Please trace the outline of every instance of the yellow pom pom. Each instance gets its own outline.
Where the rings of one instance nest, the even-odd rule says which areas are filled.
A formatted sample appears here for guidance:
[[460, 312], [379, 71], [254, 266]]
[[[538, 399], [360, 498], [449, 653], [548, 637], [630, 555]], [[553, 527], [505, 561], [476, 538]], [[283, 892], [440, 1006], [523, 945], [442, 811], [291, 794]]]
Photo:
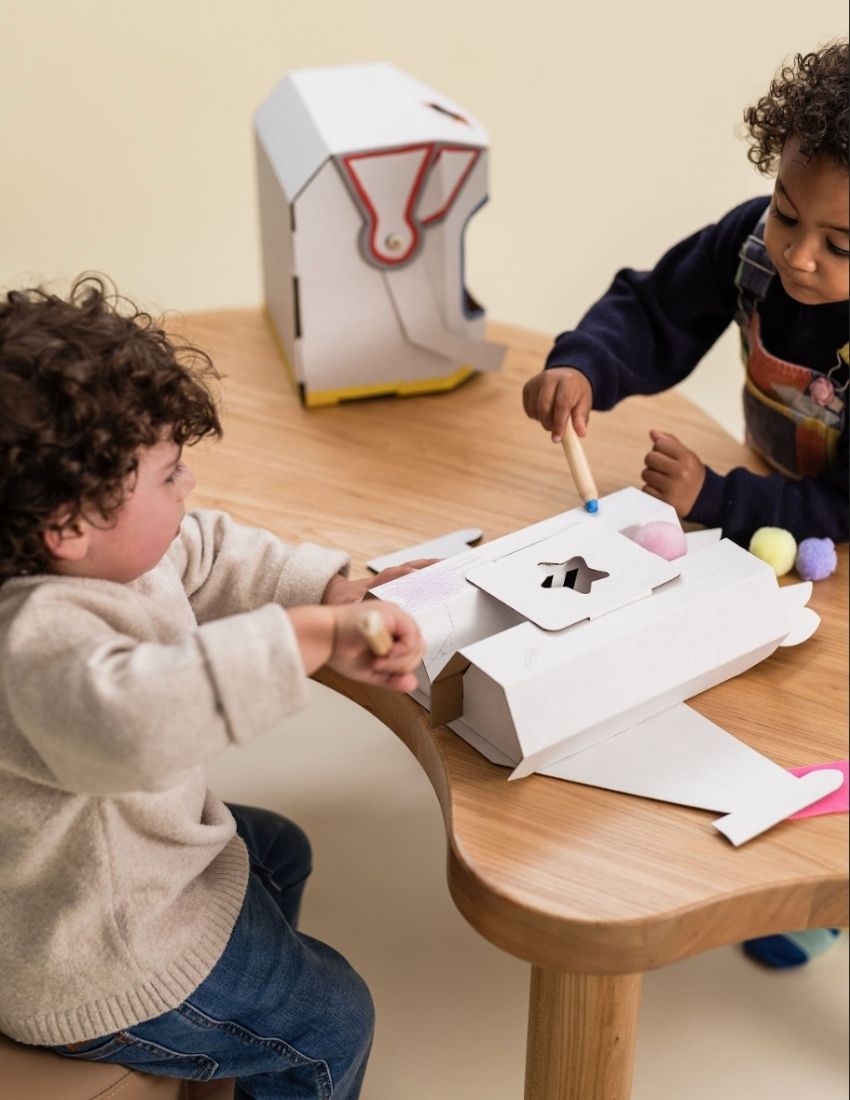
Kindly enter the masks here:
[[751, 539], [749, 546], [749, 551], [772, 567], [778, 577], [785, 575], [793, 568], [796, 557], [797, 547], [794, 537], [786, 530], [775, 527], [762, 527], [755, 532]]

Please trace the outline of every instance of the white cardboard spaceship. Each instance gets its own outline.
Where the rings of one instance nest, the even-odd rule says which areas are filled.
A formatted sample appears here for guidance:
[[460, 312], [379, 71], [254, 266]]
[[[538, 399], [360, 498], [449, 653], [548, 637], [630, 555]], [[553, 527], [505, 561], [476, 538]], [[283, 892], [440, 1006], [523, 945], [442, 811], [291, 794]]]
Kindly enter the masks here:
[[268, 315], [306, 406], [389, 393], [405, 394], [453, 388], [475, 371], [498, 369], [505, 348], [485, 341], [484, 312], [464, 284], [464, 233], [467, 222], [487, 199], [487, 134], [461, 107], [389, 64], [335, 66], [294, 71], [282, 80], [255, 114], [255, 127], [265, 295]]
[[779, 586], [772, 568], [715, 531], [690, 534], [688, 554], [670, 563], [648, 552], [627, 536], [651, 519], [679, 523], [673, 508], [633, 488], [601, 498], [597, 516], [579, 507], [376, 588], [374, 594], [402, 606], [416, 617], [427, 645], [414, 698], [430, 710], [432, 726], [447, 724], [491, 761], [512, 767], [511, 780], [532, 772], [724, 813], [714, 826], [737, 846], [840, 787], [843, 774], [827, 768], [798, 778], [756, 752], [684, 704], [687, 699], [742, 672], [770, 656], [777, 647], [801, 644], [815, 632], [820, 618], [807, 606], [812, 583]]

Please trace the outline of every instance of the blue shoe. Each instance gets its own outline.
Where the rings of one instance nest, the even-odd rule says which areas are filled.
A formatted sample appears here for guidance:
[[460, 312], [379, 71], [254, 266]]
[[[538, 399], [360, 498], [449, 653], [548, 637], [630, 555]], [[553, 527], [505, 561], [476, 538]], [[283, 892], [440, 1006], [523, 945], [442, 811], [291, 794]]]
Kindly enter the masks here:
[[807, 963], [810, 958], [823, 954], [834, 944], [839, 935], [839, 929], [812, 929], [791, 933], [773, 935], [751, 939], [743, 942], [742, 947], [745, 954], [752, 959], [768, 967], [781, 969], [801, 966]]

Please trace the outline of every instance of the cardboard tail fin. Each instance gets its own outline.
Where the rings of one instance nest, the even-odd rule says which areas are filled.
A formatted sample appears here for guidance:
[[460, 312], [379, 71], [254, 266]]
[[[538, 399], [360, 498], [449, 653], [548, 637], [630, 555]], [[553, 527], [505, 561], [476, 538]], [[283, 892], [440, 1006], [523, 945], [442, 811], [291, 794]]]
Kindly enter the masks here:
[[783, 787], [782, 791], [770, 790], [765, 799], [754, 799], [752, 803], [717, 820], [712, 824], [735, 846], [739, 846], [749, 840], [836, 790], [844, 783], [843, 773], [835, 769], [822, 769], [797, 778], [795, 783]]

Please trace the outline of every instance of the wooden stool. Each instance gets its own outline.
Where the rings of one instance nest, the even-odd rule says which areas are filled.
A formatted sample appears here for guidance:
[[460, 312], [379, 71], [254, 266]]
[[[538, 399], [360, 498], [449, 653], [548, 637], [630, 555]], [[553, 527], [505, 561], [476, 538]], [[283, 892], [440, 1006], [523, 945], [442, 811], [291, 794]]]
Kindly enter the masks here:
[[127, 1100], [186, 1100], [185, 1082], [174, 1078], [157, 1077], [141, 1073], [116, 1064], [69, 1059], [47, 1050], [16, 1043], [0, 1034], [0, 1100]]

